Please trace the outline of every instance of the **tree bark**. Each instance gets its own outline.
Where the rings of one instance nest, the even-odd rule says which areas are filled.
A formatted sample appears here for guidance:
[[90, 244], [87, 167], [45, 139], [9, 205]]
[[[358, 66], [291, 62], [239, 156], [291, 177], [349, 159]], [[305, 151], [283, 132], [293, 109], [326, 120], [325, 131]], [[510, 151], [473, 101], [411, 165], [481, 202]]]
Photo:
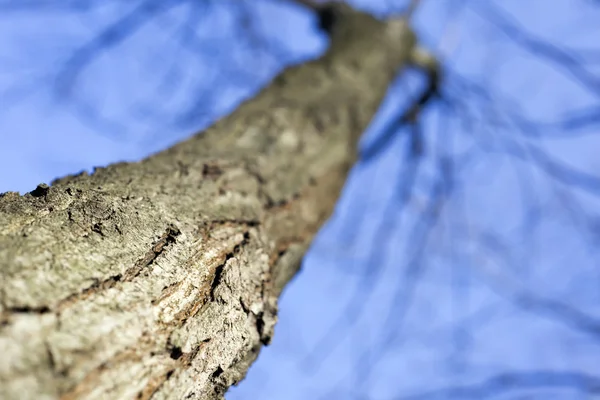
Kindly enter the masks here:
[[366, 15], [340, 8], [327, 53], [319, 59], [283, 71], [267, 88], [207, 130], [167, 150], [135, 163], [119, 163], [84, 174], [65, 177], [22, 196], [11, 191], [0, 196], [0, 399], [221, 399], [227, 388], [241, 380], [263, 344], [269, 344], [277, 314], [277, 299], [285, 284], [297, 272], [302, 257], [314, 234], [332, 211], [347, 172], [355, 158], [356, 142], [370, 121], [398, 69], [408, 62], [415, 40], [404, 20], [378, 21]]

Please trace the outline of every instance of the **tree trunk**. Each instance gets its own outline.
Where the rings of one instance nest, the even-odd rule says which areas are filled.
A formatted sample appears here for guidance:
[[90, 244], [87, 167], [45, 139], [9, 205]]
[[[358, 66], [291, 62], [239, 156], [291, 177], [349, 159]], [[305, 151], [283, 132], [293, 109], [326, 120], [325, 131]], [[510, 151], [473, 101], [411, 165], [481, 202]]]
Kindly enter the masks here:
[[310, 240], [331, 212], [355, 154], [357, 140], [370, 121], [398, 69], [407, 63], [415, 39], [403, 20], [383, 21], [343, 8], [331, 36], [331, 47], [321, 59], [287, 69], [260, 93], [201, 134], [137, 163], [121, 163], [97, 169], [93, 173], [65, 177], [22, 196], [11, 191], [0, 196], [0, 399], [220, 399], [229, 386], [241, 380], [263, 344], [269, 344], [276, 318], [278, 297], [287, 281], [295, 274]]

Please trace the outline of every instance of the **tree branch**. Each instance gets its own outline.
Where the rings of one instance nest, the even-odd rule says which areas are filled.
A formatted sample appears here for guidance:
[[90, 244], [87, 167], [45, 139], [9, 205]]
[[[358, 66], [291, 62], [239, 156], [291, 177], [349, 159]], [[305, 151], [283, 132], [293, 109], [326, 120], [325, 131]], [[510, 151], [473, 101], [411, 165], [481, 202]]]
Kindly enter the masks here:
[[56, 180], [51, 186], [42, 185], [24, 196], [9, 191], [0, 197], [0, 399], [123, 399], [220, 399], [228, 387], [241, 380], [263, 344], [269, 343], [276, 320], [277, 298], [288, 280], [295, 274], [310, 240], [332, 210], [348, 170], [354, 160], [357, 140], [371, 119], [398, 69], [410, 61], [415, 39], [404, 20], [381, 21], [345, 8], [336, 23], [329, 50], [321, 59], [285, 70], [265, 90], [204, 132], [138, 163], [119, 163], [95, 171]]

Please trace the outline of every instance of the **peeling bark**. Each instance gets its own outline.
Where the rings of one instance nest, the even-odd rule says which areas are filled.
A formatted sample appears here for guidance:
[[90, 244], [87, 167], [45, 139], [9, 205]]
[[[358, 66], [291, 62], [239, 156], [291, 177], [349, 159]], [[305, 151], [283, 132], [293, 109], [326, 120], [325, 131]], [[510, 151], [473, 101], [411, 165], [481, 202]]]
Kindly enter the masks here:
[[320, 59], [287, 69], [259, 94], [201, 134], [137, 163], [120, 163], [97, 169], [93, 173], [64, 177], [22, 196], [11, 191], [0, 196], [0, 399], [220, 399], [229, 386], [240, 381], [262, 346], [270, 342], [277, 317], [277, 299], [287, 281], [297, 272], [302, 257], [314, 234], [332, 211], [347, 172], [355, 158], [356, 142], [370, 121], [396, 72], [409, 60], [415, 39], [403, 20], [383, 22], [343, 8], [333, 29], [330, 50]]

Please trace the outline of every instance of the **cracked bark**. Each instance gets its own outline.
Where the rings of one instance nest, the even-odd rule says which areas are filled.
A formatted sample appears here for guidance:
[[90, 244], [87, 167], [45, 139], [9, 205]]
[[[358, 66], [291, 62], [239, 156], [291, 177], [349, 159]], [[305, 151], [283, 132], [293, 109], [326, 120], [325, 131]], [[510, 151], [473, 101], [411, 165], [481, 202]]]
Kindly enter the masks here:
[[202, 133], [138, 163], [120, 163], [96, 169], [94, 173], [65, 177], [22, 196], [10, 191], [0, 196], [0, 399], [220, 399], [228, 387], [240, 381], [264, 344], [269, 343], [276, 320], [278, 295], [297, 271], [302, 257], [314, 234], [331, 212], [355, 154], [357, 139], [370, 121], [398, 69], [408, 62], [415, 39], [403, 20], [380, 21], [343, 7], [334, 27], [328, 52], [317, 60], [287, 69], [258, 95]]

